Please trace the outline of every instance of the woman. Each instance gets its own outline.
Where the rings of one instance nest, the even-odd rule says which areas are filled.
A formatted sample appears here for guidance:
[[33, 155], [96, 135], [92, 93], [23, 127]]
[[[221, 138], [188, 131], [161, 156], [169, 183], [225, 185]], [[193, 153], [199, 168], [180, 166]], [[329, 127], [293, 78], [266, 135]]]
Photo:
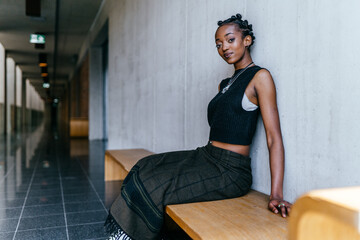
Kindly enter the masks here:
[[262, 116], [266, 132], [270, 159], [271, 181], [271, 193], [268, 206], [270, 210], [276, 213], [280, 212], [284, 218], [290, 210], [291, 204], [283, 200], [284, 151], [276, 102], [276, 95], [274, 83], [269, 72], [255, 65], [251, 59], [250, 50], [255, 38], [252, 31], [252, 26], [238, 14], [224, 21], [219, 21], [215, 37], [216, 46], [219, 54], [228, 64], [234, 64], [235, 72], [233, 76], [222, 81], [219, 86], [219, 92], [210, 102], [208, 108], [208, 119], [210, 127], [210, 133], [209, 142], [206, 146], [189, 151], [180, 151], [153, 155], [140, 160], [133, 168], [124, 181], [120, 194], [111, 207], [106, 224], [108, 231], [112, 233], [111, 239], [160, 239], [164, 218], [164, 212], [166, 205], [201, 201], [215, 200], [243, 196], [249, 191], [252, 181], [249, 153], [252, 140], [256, 127], [259, 109]]

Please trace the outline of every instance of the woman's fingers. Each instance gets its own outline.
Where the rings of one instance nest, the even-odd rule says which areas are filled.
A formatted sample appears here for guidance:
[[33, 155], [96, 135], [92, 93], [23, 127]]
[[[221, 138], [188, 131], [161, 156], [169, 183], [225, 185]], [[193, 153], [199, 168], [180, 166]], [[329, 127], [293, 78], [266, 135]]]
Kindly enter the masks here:
[[281, 200], [274, 200], [276, 199], [269, 201], [269, 209], [276, 214], [280, 212], [282, 217], [285, 217], [290, 214], [291, 208], [292, 205], [289, 202]]
[[275, 213], [276, 215], [278, 212], [278, 210], [276, 206], [271, 202], [269, 204], [269, 209]]
[[291, 204], [289, 204], [286, 208], [287, 210], [288, 215], [289, 214], [291, 210]]
[[280, 206], [281, 212], [282, 217], [286, 217], [286, 208], [284, 204], [283, 204]]

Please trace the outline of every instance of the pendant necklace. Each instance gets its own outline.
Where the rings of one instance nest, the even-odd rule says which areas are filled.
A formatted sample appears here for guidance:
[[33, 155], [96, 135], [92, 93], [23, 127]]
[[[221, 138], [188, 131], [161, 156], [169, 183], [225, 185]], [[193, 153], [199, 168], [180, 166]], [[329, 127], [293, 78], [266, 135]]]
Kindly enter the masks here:
[[253, 62], [252, 62], [249, 64], [243, 69], [235, 75], [232, 77], [231, 78], [228, 83], [222, 90], [223, 91], [221, 91], [223, 95], [230, 87], [241, 74], [247, 70], [249, 66], [253, 64]]

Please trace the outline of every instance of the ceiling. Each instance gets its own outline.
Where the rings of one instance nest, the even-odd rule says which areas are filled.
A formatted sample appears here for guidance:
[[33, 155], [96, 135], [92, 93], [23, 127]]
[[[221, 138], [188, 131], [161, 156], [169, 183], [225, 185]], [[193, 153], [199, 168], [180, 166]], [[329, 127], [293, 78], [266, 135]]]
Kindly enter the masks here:
[[[78, 54], [90, 27], [94, 20], [100, 8], [102, 0], [41, 0], [41, 17], [30, 17], [25, 15], [25, 0], [0, 0], [0, 41], [6, 50], [7, 56], [13, 58], [16, 63], [21, 69], [25, 78], [29, 79], [31, 83], [39, 93], [42, 98], [61, 98], [66, 88], [69, 77], [73, 72], [76, 66]], [[51, 86], [48, 93], [42, 86], [43, 82], [40, 69], [38, 65], [39, 53], [47, 53], [48, 70]], [[35, 49], [34, 44], [29, 43], [30, 34], [38, 32], [46, 35], [46, 43], [44, 49]], [[58, 1], [59, 20], [56, 22], [56, 7]], [[54, 49], [57, 45], [57, 51]], [[56, 30], [56, 23], [58, 27]]]

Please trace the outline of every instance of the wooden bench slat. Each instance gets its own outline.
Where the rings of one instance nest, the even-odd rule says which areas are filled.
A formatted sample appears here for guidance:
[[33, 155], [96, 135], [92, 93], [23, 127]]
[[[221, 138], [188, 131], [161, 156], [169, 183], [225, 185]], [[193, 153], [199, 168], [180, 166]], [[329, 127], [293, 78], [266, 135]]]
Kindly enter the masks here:
[[148, 151], [144, 149], [126, 149], [124, 150], [106, 150], [105, 155], [105, 181], [124, 180], [126, 176], [133, 166], [141, 159], [147, 156], [154, 154], [153, 152]]
[[229, 240], [236, 239], [287, 239], [287, 220], [278, 215], [274, 214], [267, 209], [268, 196], [256, 191], [251, 191], [248, 195], [238, 198], [224, 200], [174, 205], [167, 206], [166, 211], [169, 216], [192, 238], [196, 240], [203, 239], [209, 240], [216, 239], [225, 239]]

